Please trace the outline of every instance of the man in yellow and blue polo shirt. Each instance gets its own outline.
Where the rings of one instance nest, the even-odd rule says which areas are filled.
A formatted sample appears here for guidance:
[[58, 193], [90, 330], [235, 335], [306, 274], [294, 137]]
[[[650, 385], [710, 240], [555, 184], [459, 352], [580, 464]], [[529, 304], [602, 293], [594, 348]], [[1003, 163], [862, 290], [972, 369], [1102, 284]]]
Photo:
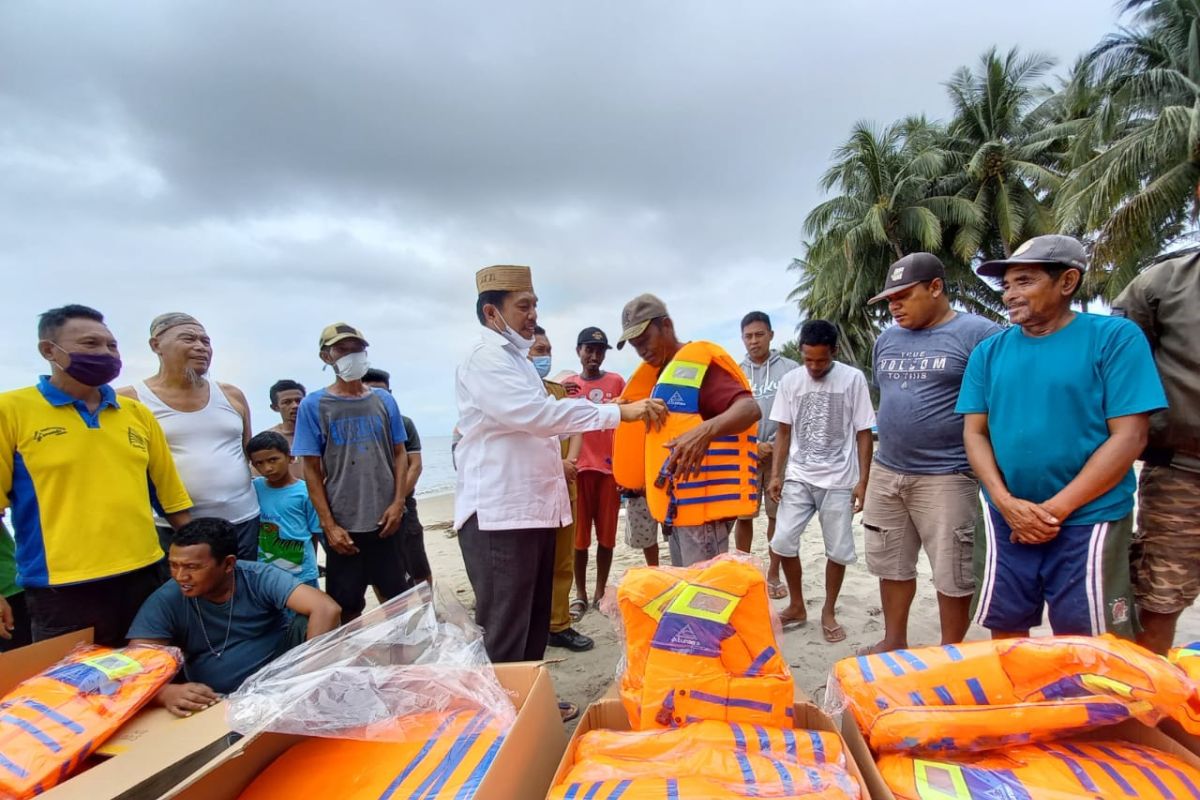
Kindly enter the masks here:
[[138, 401], [118, 397], [108, 383], [117, 377], [122, 367], [116, 341], [99, 312], [85, 306], [71, 305], [45, 312], [39, 319], [39, 353], [51, 364], [51, 373], [34, 386], [0, 394], [0, 512], [8, 507], [15, 534], [18, 581], [24, 589], [34, 641], [93, 626], [96, 643], [119, 646], [142, 603], [162, 582], [162, 554], [150, 508], [155, 498], [176, 529], [190, 520], [191, 501], [178, 475], [163, 433], [152, 413]]

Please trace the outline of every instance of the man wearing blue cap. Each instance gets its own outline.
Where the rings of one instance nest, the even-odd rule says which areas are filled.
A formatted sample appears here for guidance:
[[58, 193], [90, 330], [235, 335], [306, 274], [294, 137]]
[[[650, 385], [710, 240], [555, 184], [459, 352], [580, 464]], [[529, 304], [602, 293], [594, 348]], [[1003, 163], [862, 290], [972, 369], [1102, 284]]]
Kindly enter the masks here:
[[982, 571], [974, 619], [996, 638], [1023, 636], [1042, 622], [1042, 604], [1046, 604], [1053, 633], [1094, 635], [1109, 632], [1131, 638], [1138, 629], [1130, 579], [1130, 548], [1135, 480], [1132, 465], [1146, 445], [1150, 413], [1166, 406], [1166, 399], [1145, 339], [1136, 325], [1125, 319], [1074, 312], [1070, 307], [1087, 265], [1083, 246], [1071, 237], [1050, 234], [1027, 241], [1008, 259], [983, 263], [977, 273], [1000, 280], [1012, 328], [983, 341], [969, 358], [957, 407], [964, 416], [964, 441], [969, 459], [986, 492]]

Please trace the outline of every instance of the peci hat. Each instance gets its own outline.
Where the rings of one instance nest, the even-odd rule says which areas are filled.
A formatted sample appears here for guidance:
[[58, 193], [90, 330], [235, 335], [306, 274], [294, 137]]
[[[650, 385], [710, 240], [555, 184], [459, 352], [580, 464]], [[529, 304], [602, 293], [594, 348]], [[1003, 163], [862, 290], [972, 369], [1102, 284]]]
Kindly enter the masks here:
[[622, 333], [616, 348], [621, 350], [626, 342], [641, 335], [653, 320], [669, 316], [665, 303], [653, 294], [646, 293], [638, 296], [624, 306], [621, 317]]
[[1082, 243], [1073, 237], [1059, 234], [1051, 234], [1032, 238], [1024, 243], [1007, 259], [990, 261], [981, 264], [976, 271], [978, 275], [986, 277], [1002, 277], [1010, 266], [1035, 264], [1052, 265], [1076, 269], [1083, 273], [1087, 267], [1087, 255]]
[[938, 257], [930, 253], [918, 252], [902, 257], [890, 266], [883, 290], [868, 301], [871, 305], [918, 284], [938, 278], [945, 280], [945, 267]]
[[171, 328], [189, 324], [204, 327], [194, 316], [181, 312], [168, 312], [155, 317], [150, 324], [150, 333], [151, 337], [157, 337]]
[[344, 322], [339, 322], [325, 327], [321, 333], [319, 346], [322, 350], [344, 340], [353, 338], [362, 341], [365, 346], [369, 346], [364, 334], [358, 329]]
[[580, 332], [577, 338], [577, 347], [590, 344], [598, 344], [602, 345], [607, 349], [612, 349], [608, 342], [606, 334], [600, 328], [592, 326], [584, 329]]
[[527, 266], [509, 265], [494, 265], [479, 270], [476, 274], [476, 283], [477, 293], [481, 294], [488, 291], [533, 291], [531, 268]]

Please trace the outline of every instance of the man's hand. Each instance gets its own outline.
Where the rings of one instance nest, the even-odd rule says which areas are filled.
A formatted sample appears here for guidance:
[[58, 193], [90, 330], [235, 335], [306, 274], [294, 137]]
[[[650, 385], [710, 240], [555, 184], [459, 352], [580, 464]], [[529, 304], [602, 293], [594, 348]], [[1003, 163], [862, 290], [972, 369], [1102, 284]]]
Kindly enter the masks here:
[[768, 442], [760, 442], [758, 444], [758, 453], [760, 460], [768, 458], [773, 454], [773, 444]]
[[578, 470], [576, 463], [568, 459], [563, 459], [562, 462], [564, 475], [568, 483], [573, 483], [576, 481]]
[[4, 596], [0, 596], [0, 638], [5, 639], [11, 639], [15, 624], [15, 618], [11, 607]]
[[182, 684], [169, 684], [159, 691], [155, 700], [176, 716], [187, 717], [196, 712], [206, 709], [220, 701], [220, 697], [208, 686], [200, 683], [186, 683]]
[[348, 532], [340, 526], [335, 524], [325, 529], [325, 535], [328, 546], [336, 552], [342, 555], [353, 555], [359, 552]]
[[687, 431], [666, 445], [671, 450], [664, 469], [677, 480], [683, 480], [693, 474], [698, 473], [713, 437], [712, 428], [706, 421]]
[[860, 481], [855, 487], [852, 492], [852, 514], [860, 513], [864, 508], [867, 485], [866, 481]]
[[1047, 542], [1059, 534], [1061, 521], [1039, 504], [1013, 497], [995, 503], [1012, 531], [1012, 540], [1019, 543], [1036, 544]]
[[400, 527], [405, 511], [405, 506], [403, 501], [391, 503], [386, 509], [379, 522], [380, 532], [379, 534], [380, 538], [387, 538], [394, 534]]
[[581, 386], [572, 378], [565, 378], [561, 384], [564, 388], [568, 398], [577, 398], [581, 393]]
[[628, 422], [643, 420], [647, 423], [647, 427], [657, 430], [666, 419], [668, 412], [663, 400], [655, 398], [649, 398], [632, 402], [624, 401], [618, 402], [614, 400], [620, 409], [621, 421]]
[[777, 503], [781, 502], [782, 486], [782, 479], [778, 476], [772, 476], [769, 482], [767, 490], [767, 496], [773, 501]]

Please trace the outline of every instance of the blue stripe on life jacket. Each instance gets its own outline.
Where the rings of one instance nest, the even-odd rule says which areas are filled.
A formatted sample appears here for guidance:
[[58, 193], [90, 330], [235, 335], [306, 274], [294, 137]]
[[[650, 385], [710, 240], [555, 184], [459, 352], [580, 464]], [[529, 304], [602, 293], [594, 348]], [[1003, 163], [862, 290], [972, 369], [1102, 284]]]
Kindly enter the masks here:
[[762, 669], [770, 658], [775, 655], [776, 651], [773, 646], [768, 646], [754, 659], [745, 672], [744, 675], [753, 677], [761, 674]]
[[492, 764], [499, 749], [504, 742], [505, 736], [499, 735], [496, 739], [456, 795], [454, 800], [472, 800], [484, 776]]
[[914, 669], [920, 671], [927, 669], [927, 665], [909, 650], [902, 649], [897, 651], [893, 654], [907, 663]]
[[576, 797], [581, 786], [579, 783], [571, 783], [564, 794], [564, 800], [575, 800]]
[[0, 752], [0, 767], [1, 767], [20, 778], [24, 779], [28, 776], [28, 772], [17, 764], [8, 759]]
[[944, 705], [955, 705], [953, 697], [945, 686], [936, 686], [932, 689]]
[[678, 783], [676, 779], [672, 778], [668, 778], [666, 781], [666, 792], [668, 800], [678, 800], [679, 796], [678, 789]]
[[607, 800], [618, 800], [625, 792], [629, 787], [632, 780], [626, 779], [619, 782], [608, 796]]
[[1164, 762], [1155, 755], [1154, 752], [1146, 748], [1138, 748], [1140, 755], [1161, 771], [1168, 772], [1175, 776], [1188, 790], [1194, 797], [1200, 797], [1200, 788], [1197, 787], [1184, 772]]
[[874, 677], [873, 672], [870, 666], [870, 662], [866, 656], [857, 656], [856, 660], [863, 678], [866, 683], [874, 683]]
[[724, 697], [700, 691], [693, 691], [689, 694], [693, 699], [731, 707], [736, 707], [769, 712], [773, 709], [770, 703], [742, 698]]
[[0, 716], [0, 722], [5, 722], [14, 725], [34, 738], [40, 743], [55, 753], [59, 753], [62, 749], [61, 745], [51, 737], [31, 722], [9, 714]]
[[877, 654], [880, 659], [889, 669], [895, 676], [900, 677], [905, 675], [905, 671], [890, 653], [886, 652], [882, 652]]
[[745, 752], [747, 748], [747, 740], [740, 724], [736, 723], [731, 723], [731, 728], [735, 741], [735, 746], [737, 750]]
[[786, 753], [791, 757], [796, 759], [797, 753], [796, 742], [793, 730], [784, 727], [783, 732]]
[[744, 783], [749, 787], [755, 785], [756, 782], [753, 769], [746, 755], [746, 753], [735, 753], [735, 757], [739, 765]]
[[680, 498], [674, 499], [674, 504], [678, 506], [691, 505], [703, 503], [713, 503], [727, 501], [737, 501], [742, 497], [738, 494], [726, 494], [704, 497]]
[[971, 678], [966, 681], [967, 686], [971, 693], [976, 703], [980, 705], [988, 705], [989, 701], [981, 683], [977, 678]]
[[757, 736], [760, 751], [765, 753], [771, 751], [771, 744], [769, 735], [763, 726], [756, 724], [753, 727]]
[[783, 763], [776, 759], [771, 759], [771, 762], [775, 767], [783, 785], [784, 792], [789, 796], [794, 794], [794, 785], [792, 781], [790, 773]]
[[420, 764], [437, 742], [438, 738], [461, 713], [456, 711], [440, 724], [431, 737], [386, 789], [379, 800], [389, 800], [397, 789]]
[[1102, 745], [1096, 745], [1098, 750], [1113, 761], [1126, 764], [1135, 768], [1140, 772], [1151, 782], [1164, 798], [1170, 798], [1174, 796], [1154, 771], [1145, 765], [1133, 761], [1126, 757], [1120, 755], [1111, 749]]
[[711, 479], [678, 483], [674, 486], [678, 490], [688, 490], [699, 489], [721, 485], [740, 485], [741, 481], [737, 478], [718, 478]]
[[42, 703], [32, 699], [25, 698], [21, 702], [26, 706], [36, 711], [74, 733], [79, 734], [84, 734], [85, 730], [82, 726], [69, 718]]
[[1132, 787], [1111, 765], [1106, 762], [1096, 758], [1075, 745], [1067, 743], [1062, 743], [1062, 748], [1082, 759], [1089, 761], [1095, 764], [1105, 772], [1121, 789], [1126, 794], [1132, 796], [1137, 796]]
[[594, 800], [602, 785], [602, 782], [595, 782], [591, 786], [583, 796], [583, 800]]
[[707, 452], [707, 456], [736, 456], [741, 455], [741, 451], [734, 449], [723, 449], [710, 448]]
[[424, 798], [435, 800], [478, 739], [489, 720], [485, 715], [476, 715], [451, 746], [435, 769], [418, 788], [413, 798], [417, 800]]
[[952, 661], [959, 661], [963, 660], [963, 656], [960, 650], [954, 645], [947, 645], [943, 648]]
[[827, 763], [828, 759], [825, 750], [823, 741], [819, 733], [814, 730], [807, 730], [814, 755], [815, 760], [817, 764], [822, 764]]
[[921, 696], [919, 691], [911, 691], [909, 694], [909, 698], [913, 705], [922, 706], [926, 705]]
[[739, 441], [740, 437], [736, 435], [729, 435], [727, 436], [721, 436], [715, 437], [710, 441], [717, 442], [735, 443]]

